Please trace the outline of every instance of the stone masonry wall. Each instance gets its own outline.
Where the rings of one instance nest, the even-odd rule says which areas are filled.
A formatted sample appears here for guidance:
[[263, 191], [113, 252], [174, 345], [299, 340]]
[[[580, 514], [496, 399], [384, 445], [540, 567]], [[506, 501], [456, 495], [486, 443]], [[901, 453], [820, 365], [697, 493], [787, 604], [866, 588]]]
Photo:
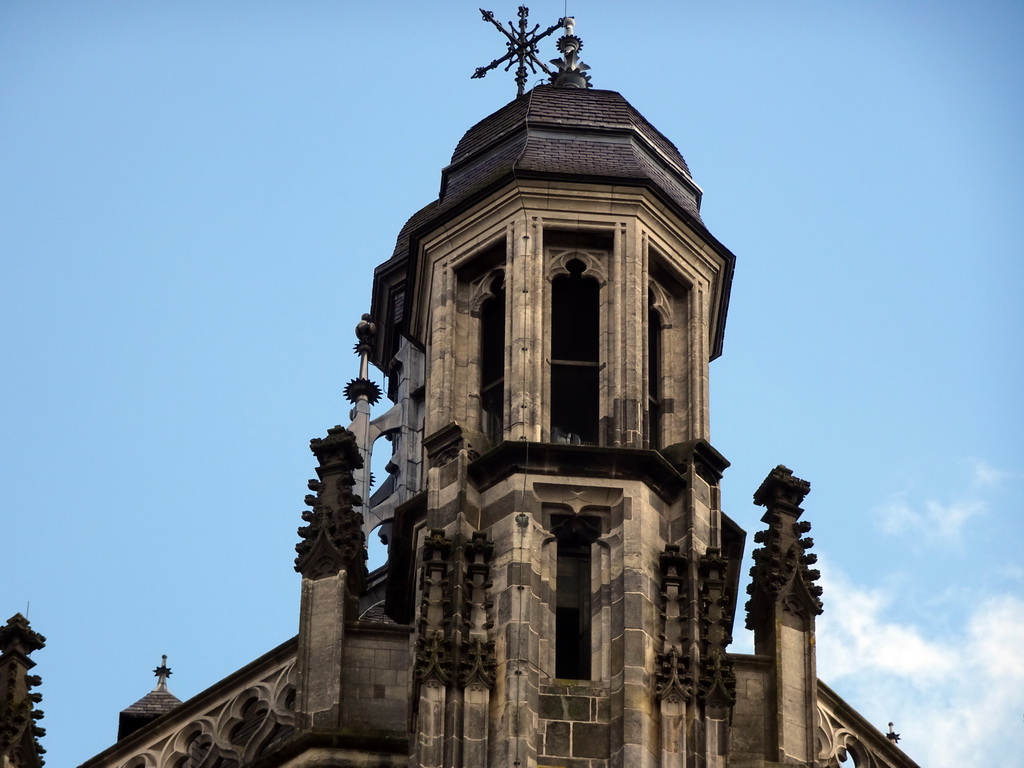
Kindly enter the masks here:
[[539, 706], [540, 723], [539, 730], [540, 741], [538, 765], [547, 768], [605, 768], [609, 754], [609, 730], [611, 706], [606, 683], [586, 681], [560, 681], [555, 684], [545, 684], [540, 687]]
[[342, 703], [343, 721], [347, 727], [363, 727], [396, 732], [404, 736], [407, 730], [411, 690], [411, 672], [410, 631], [408, 627], [396, 625], [369, 625], [360, 622], [349, 624], [346, 628], [343, 669]]

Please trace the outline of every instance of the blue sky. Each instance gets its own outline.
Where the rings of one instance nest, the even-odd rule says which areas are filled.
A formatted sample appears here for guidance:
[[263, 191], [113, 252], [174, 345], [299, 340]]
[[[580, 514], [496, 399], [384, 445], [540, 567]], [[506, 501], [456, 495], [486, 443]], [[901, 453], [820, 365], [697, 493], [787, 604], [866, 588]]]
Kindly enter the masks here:
[[[476, 2], [369, 4], [330, 2], [38, 2], [0, 6], [0, 434], [0, 502], [5, 544], [0, 570], [0, 619], [24, 610], [49, 644], [38, 654], [49, 766], [76, 765], [114, 741], [118, 712], [151, 689], [161, 653], [169, 655], [171, 690], [184, 700], [295, 633], [300, 585], [291, 565], [306, 481], [314, 467], [307, 440], [348, 419], [342, 388], [357, 372], [352, 329], [368, 305], [372, 268], [389, 256], [403, 220], [437, 194], [439, 173], [464, 130], [515, 96], [511, 75], [468, 76], [503, 51], [498, 33], [480, 20]], [[723, 480], [724, 509], [751, 534], [760, 524], [749, 497], [770, 468], [782, 462], [813, 484], [805, 506], [822, 563], [825, 611], [819, 622], [818, 674], [881, 729], [892, 719], [908, 753], [924, 766], [1013, 766], [1024, 748], [1024, 566], [1020, 504], [1024, 483], [1021, 336], [1024, 68], [1024, 7], [1014, 2], [738, 2], [724, 4], [569, 2], [596, 87], [618, 90], [679, 147], [704, 191], [704, 222], [738, 257], [724, 356], [712, 365], [712, 443], [734, 463]], [[532, 2], [532, 18], [546, 26], [564, 13], [562, 2]], [[515, 18], [513, 3], [491, 7], [500, 19]]]

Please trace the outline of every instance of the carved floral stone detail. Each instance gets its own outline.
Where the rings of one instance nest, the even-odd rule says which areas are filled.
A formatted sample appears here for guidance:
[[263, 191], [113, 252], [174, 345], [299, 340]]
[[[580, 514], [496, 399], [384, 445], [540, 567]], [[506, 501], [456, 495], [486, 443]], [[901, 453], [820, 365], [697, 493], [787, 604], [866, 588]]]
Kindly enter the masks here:
[[471, 637], [464, 643], [462, 652], [460, 676], [460, 683], [465, 689], [475, 685], [490, 689], [494, 686], [497, 663], [495, 655], [495, 643], [479, 637]]
[[437, 629], [420, 638], [418, 642], [414, 666], [414, 674], [417, 682], [422, 685], [433, 681], [446, 686], [451, 680], [452, 662], [450, 650], [450, 643], [444, 636], [443, 630]]
[[693, 692], [691, 676], [688, 669], [688, 659], [681, 654], [677, 648], [673, 646], [665, 653], [658, 654], [656, 677], [656, 698], [661, 701], [668, 701], [685, 702], [690, 700]]
[[733, 596], [726, 588], [726, 570], [729, 563], [718, 548], [709, 547], [700, 559], [699, 570], [701, 584], [700, 613], [701, 635], [701, 651], [698, 695], [704, 702], [728, 706], [736, 701], [736, 679], [727, 650], [732, 641], [731, 633]]
[[423, 563], [420, 582], [421, 597], [419, 627], [414, 666], [415, 679], [419, 686], [433, 681], [445, 686], [451, 681], [453, 663], [450, 640], [447, 636], [451, 619], [451, 600], [449, 594], [449, 579], [453, 542], [445, 536], [443, 529], [432, 529], [425, 538], [423, 545]]
[[363, 466], [354, 434], [340, 425], [330, 429], [326, 438], [310, 440], [310, 448], [320, 461], [316, 471], [320, 480], [310, 480], [308, 486], [316, 495], [307, 495], [304, 502], [312, 508], [302, 513], [302, 519], [306, 524], [298, 529], [300, 540], [296, 547], [295, 569], [306, 578], [315, 579], [333, 575], [344, 569], [348, 570], [353, 591], [358, 595], [366, 575], [366, 554], [362, 515], [353, 508], [362, 504], [361, 498], [352, 492], [354, 482], [353, 471]]
[[693, 690], [689, 656], [681, 650], [687, 647], [685, 606], [688, 600], [687, 558], [682, 554], [679, 545], [667, 545], [659, 557], [659, 565], [661, 573], [661, 637], [665, 647], [657, 657], [655, 696], [660, 701], [686, 702], [692, 698]]
[[723, 650], [713, 649], [702, 661], [701, 683], [699, 693], [700, 698], [706, 702], [730, 706], [735, 703], [736, 676], [733, 671], [733, 665]]
[[460, 683], [465, 689], [473, 685], [479, 685], [489, 689], [493, 687], [495, 671], [497, 666], [494, 642], [488, 640], [488, 634], [493, 625], [491, 614], [493, 604], [489, 592], [491, 587], [489, 563], [495, 547], [484, 532], [476, 532], [463, 547], [465, 568], [464, 589], [463, 624], [464, 637], [460, 657]]

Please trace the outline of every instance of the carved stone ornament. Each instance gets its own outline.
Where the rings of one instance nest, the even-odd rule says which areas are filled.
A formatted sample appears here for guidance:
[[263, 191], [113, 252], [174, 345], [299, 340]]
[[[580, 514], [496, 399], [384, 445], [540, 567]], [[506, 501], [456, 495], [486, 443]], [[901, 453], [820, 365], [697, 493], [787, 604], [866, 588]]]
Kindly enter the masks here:
[[751, 554], [754, 562], [750, 572], [752, 578], [747, 590], [750, 597], [746, 605], [747, 614], [746, 627], [751, 630], [768, 619], [774, 605], [779, 605], [781, 610], [808, 618], [819, 615], [823, 609], [821, 600], [822, 588], [815, 583], [820, 576], [820, 571], [809, 567], [816, 563], [816, 555], [807, 552], [813, 545], [813, 539], [804, 535], [811, 530], [810, 522], [797, 520], [803, 511], [800, 506], [810, 489], [810, 483], [795, 477], [789, 469], [780, 465], [771, 472], [754, 495], [754, 503], [768, 507], [761, 520], [767, 524], [767, 528], [754, 534], [754, 542], [762, 545]]
[[374, 382], [368, 379], [362, 378], [357, 378], [349, 381], [344, 388], [344, 394], [346, 398], [350, 403], [354, 404], [361, 398], [365, 397], [368, 402], [371, 406], [376, 404], [380, 399], [382, 395], [380, 387]]
[[577, 261], [583, 264], [582, 277], [589, 279], [595, 279], [602, 286], [607, 284], [608, 276], [604, 261], [606, 257], [602, 252], [588, 252], [573, 248], [550, 253], [548, 258], [547, 279], [552, 282], [555, 277], [572, 275], [569, 265], [572, 261]]
[[673, 646], [665, 653], [658, 653], [656, 677], [656, 698], [660, 701], [672, 701], [684, 703], [690, 700], [693, 692], [692, 681], [688, 668], [688, 660]]
[[725, 706], [730, 706], [736, 702], [736, 678], [731, 663], [724, 652], [718, 649], [714, 649], [707, 658], [702, 660], [702, 671], [699, 695], [702, 700], [710, 704], [719, 704]]
[[494, 543], [488, 540], [486, 533], [476, 531], [463, 547], [465, 569], [464, 582], [463, 628], [465, 633], [460, 656], [460, 683], [463, 687], [478, 686], [488, 689], [493, 687], [496, 668], [495, 644], [486, 638], [493, 626], [491, 614], [493, 606], [490, 596], [491, 585], [489, 564], [494, 548]]
[[557, 87], [576, 88], [585, 89], [591, 87], [591, 77], [586, 71], [590, 67], [580, 60], [578, 55], [583, 46], [582, 40], [574, 34], [575, 21], [571, 16], [563, 19], [565, 34], [557, 42], [557, 49], [563, 56], [559, 59], [555, 59], [549, 62], [557, 67], [557, 71], [550, 76], [551, 83]]
[[659, 563], [661, 575], [661, 636], [664, 643], [664, 651], [658, 654], [655, 682], [655, 696], [660, 701], [685, 703], [692, 698], [693, 690], [689, 655], [679, 650], [688, 646], [686, 634], [685, 605], [688, 601], [687, 557], [681, 553], [681, 546], [669, 544], [659, 556]]
[[497, 666], [494, 642], [489, 642], [479, 637], [472, 637], [463, 644], [460, 675], [460, 683], [465, 689], [475, 685], [488, 689], [493, 688]]
[[45, 638], [31, 629], [28, 620], [19, 613], [9, 619], [4, 627], [0, 627], [0, 764], [16, 766], [43, 765], [42, 755], [45, 751], [38, 741], [46, 732], [37, 723], [43, 716], [42, 710], [35, 708], [42, 700], [41, 693], [31, 691], [42, 683], [38, 676], [26, 673], [35, 665], [28, 655], [45, 646]]
[[687, 641], [685, 634], [684, 613], [687, 600], [687, 558], [681, 553], [679, 545], [668, 545], [659, 557], [661, 576], [661, 609], [660, 613], [662, 622], [661, 635], [667, 646], [686, 647]]
[[353, 589], [360, 589], [366, 574], [366, 551], [362, 515], [353, 509], [363, 501], [351, 491], [354, 484], [353, 470], [363, 467], [354, 433], [337, 425], [329, 430], [327, 438], [311, 440], [311, 448], [321, 464], [317, 469], [320, 480], [311, 480], [308, 487], [317, 494], [305, 496], [306, 504], [313, 508], [302, 513], [304, 525], [297, 530], [300, 540], [296, 547], [295, 569], [306, 578], [315, 579], [326, 577], [347, 569], [351, 575]]
[[194, 707], [188, 719], [173, 716], [167, 721], [178, 729], [170, 732], [161, 728], [136, 731], [134, 757], [127, 763], [102, 763], [127, 768], [178, 766], [194, 768], [226, 768], [230, 766], [279, 765], [281, 761], [267, 757], [289, 743], [296, 732], [296, 672], [293, 655], [286, 656], [269, 667], [251, 672], [241, 690], [235, 686], [216, 686], [210, 690], [199, 707]]
[[700, 613], [701, 625], [701, 645], [699, 697], [707, 703], [731, 706], [736, 700], [736, 679], [733, 669], [733, 664], [726, 651], [732, 641], [731, 629], [733, 618], [731, 609], [733, 596], [726, 590], [726, 571], [728, 562], [719, 549], [710, 547], [700, 559], [699, 570], [701, 585]]
[[779, 465], [771, 471], [754, 495], [754, 503], [759, 506], [765, 506], [770, 510], [775, 507], [787, 507], [797, 510], [810, 490], [810, 483], [794, 476], [791, 470], [783, 465]]
[[449, 573], [454, 542], [444, 535], [443, 529], [432, 529], [427, 535], [423, 544], [423, 563], [420, 581], [421, 598], [414, 668], [414, 675], [418, 687], [431, 682], [446, 685], [451, 681], [453, 667], [451, 641], [448, 636], [451, 620], [451, 599], [449, 593]]
[[480, 453], [474, 446], [474, 433], [466, 430], [456, 423], [450, 423], [424, 439], [422, 444], [426, 452], [430, 467], [441, 467], [458, 458], [464, 449], [466, 452], [467, 460], [471, 462], [478, 458]]
[[414, 666], [414, 675], [418, 685], [423, 685], [433, 681], [446, 686], [451, 680], [452, 662], [450, 650], [450, 642], [444, 636], [443, 632], [439, 629], [430, 632], [418, 640]]

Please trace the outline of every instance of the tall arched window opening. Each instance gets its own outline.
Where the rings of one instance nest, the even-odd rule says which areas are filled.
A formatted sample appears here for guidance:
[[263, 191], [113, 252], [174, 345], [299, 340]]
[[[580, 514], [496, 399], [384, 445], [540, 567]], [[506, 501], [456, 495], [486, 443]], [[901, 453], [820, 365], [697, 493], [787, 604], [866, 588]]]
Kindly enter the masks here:
[[599, 395], [600, 287], [597, 281], [583, 276], [586, 266], [577, 258], [566, 264], [570, 274], [557, 276], [552, 282], [551, 369], [551, 442], [592, 445], [598, 443], [599, 411]]
[[600, 530], [599, 519], [587, 516], [553, 515], [552, 525], [557, 541], [557, 569], [555, 591], [555, 678], [586, 680], [591, 679], [591, 662], [592, 650], [591, 627], [592, 620], [591, 545], [597, 540]]
[[490, 287], [492, 296], [483, 303], [480, 310], [481, 332], [481, 349], [480, 354], [481, 368], [480, 396], [482, 415], [482, 430], [494, 444], [501, 441], [503, 433], [505, 338], [505, 293], [503, 276], [499, 274], [494, 279]]

